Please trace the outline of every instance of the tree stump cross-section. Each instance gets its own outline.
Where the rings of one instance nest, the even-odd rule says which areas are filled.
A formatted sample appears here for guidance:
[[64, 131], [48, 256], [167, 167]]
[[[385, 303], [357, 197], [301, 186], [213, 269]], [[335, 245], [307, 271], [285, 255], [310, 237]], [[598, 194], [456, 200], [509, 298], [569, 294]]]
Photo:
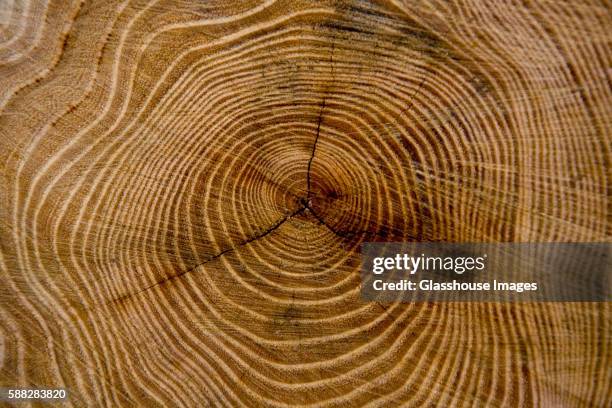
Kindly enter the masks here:
[[611, 406], [611, 322], [610, 303], [375, 303], [360, 299], [360, 246], [365, 242], [610, 242], [610, 136], [612, 132], [612, 7], [608, 2], [535, 0], [369, 1], [10, 0], [0, 3], [0, 276], [0, 387], [68, 389], [67, 406], [586, 406]]

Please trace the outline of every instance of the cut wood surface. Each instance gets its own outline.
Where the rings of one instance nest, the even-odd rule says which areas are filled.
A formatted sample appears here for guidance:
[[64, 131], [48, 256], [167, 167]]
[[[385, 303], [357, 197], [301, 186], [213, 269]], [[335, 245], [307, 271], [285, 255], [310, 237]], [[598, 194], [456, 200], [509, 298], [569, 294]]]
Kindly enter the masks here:
[[0, 0], [0, 274], [0, 387], [67, 387], [69, 406], [517, 406], [612, 406], [611, 303], [379, 303], [360, 300], [360, 244], [370, 241], [533, 242], [610, 242], [610, 152], [612, 129], [612, 5], [604, 1], [260, 1], [76, 1]]

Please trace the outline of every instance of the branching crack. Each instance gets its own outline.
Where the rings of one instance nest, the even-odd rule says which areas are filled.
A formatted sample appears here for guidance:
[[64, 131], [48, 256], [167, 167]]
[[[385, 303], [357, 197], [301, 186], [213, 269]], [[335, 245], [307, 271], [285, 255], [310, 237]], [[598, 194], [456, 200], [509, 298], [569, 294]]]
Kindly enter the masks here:
[[132, 297], [173, 280], [174, 280], [194, 271], [198, 268], [204, 265], [214, 261], [226, 254], [237, 250], [240, 248], [245, 246], [270, 234], [279, 228], [287, 221], [293, 217], [302, 213], [308, 208], [303, 206], [282, 218], [261, 233], [245, 240], [236, 245], [226, 249], [214, 255], [186, 270], [182, 271], [178, 274], [167, 277], [135, 292], [126, 294], [114, 299], [112, 299], [107, 303], [117, 303]]
[[[214, 255], [186, 270], [182, 271], [177, 274], [165, 278], [135, 292], [129, 293], [108, 301], [106, 304], [117, 303], [135, 296], [161, 285], [195, 271], [200, 267], [216, 260], [226, 254], [234, 251], [270, 234], [279, 228], [288, 220], [308, 210], [317, 221], [335, 235], [343, 239], [350, 239], [357, 236], [373, 237], [379, 234], [366, 230], [358, 231], [338, 230], [331, 226], [312, 208], [311, 201], [312, 192], [311, 179], [311, 171], [320, 135], [324, 112], [326, 107], [329, 90], [333, 83], [334, 75], [334, 69], [333, 62], [335, 47], [335, 41], [333, 41], [330, 57], [331, 74], [332, 78], [331, 84], [325, 89], [318, 116], [317, 123], [316, 134], [307, 168], [307, 190], [306, 197], [298, 200], [301, 205], [300, 208], [285, 216], [261, 233], [247, 239]], [[423, 80], [415, 92], [415, 96], [420, 90], [424, 81]], [[410, 110], [410, 106], [405, 110]]]

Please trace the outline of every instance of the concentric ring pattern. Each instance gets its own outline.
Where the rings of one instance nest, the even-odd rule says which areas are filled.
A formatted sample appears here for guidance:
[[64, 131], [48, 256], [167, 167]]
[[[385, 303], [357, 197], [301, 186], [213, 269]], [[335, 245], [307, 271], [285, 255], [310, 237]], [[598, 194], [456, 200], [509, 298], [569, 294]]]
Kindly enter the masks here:
[[610, 404], [610, 304], [381, 304], [364, 302], [359, 299], [360, 244], [369, 241], [606, 241], [610, 238], [608, 185], [612, 123], [610, 7], [597, 2], [427, 1], [423, 2], [197, 1], [12, 1], [0, 6], [0, 150], [3, 160], [1, 222], [0, 385], [68, 387], [73, 406], [183, 406], [392, 405], [603, 406]]

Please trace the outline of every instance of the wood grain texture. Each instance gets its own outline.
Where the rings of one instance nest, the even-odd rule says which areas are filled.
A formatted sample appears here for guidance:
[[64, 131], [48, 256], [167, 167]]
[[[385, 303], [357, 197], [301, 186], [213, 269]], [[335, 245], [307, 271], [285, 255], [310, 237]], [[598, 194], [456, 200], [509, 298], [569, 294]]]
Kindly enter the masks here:
[[0, 2], [0, 154], [2, 165], [0, 219], [0, 386], [68, 387], [71, 406], [262, 406], [611, 406], [611, 304], [555, 304], [435, 303], [378, 305], [359, 299], [359, 245], [366, 241], [546, 242], [610, 241], [610, 146], [612, 130], [612, 6], [607, 1], [483, 0], [366, 2], [360, 1], [71, 1], [7, 0]]

